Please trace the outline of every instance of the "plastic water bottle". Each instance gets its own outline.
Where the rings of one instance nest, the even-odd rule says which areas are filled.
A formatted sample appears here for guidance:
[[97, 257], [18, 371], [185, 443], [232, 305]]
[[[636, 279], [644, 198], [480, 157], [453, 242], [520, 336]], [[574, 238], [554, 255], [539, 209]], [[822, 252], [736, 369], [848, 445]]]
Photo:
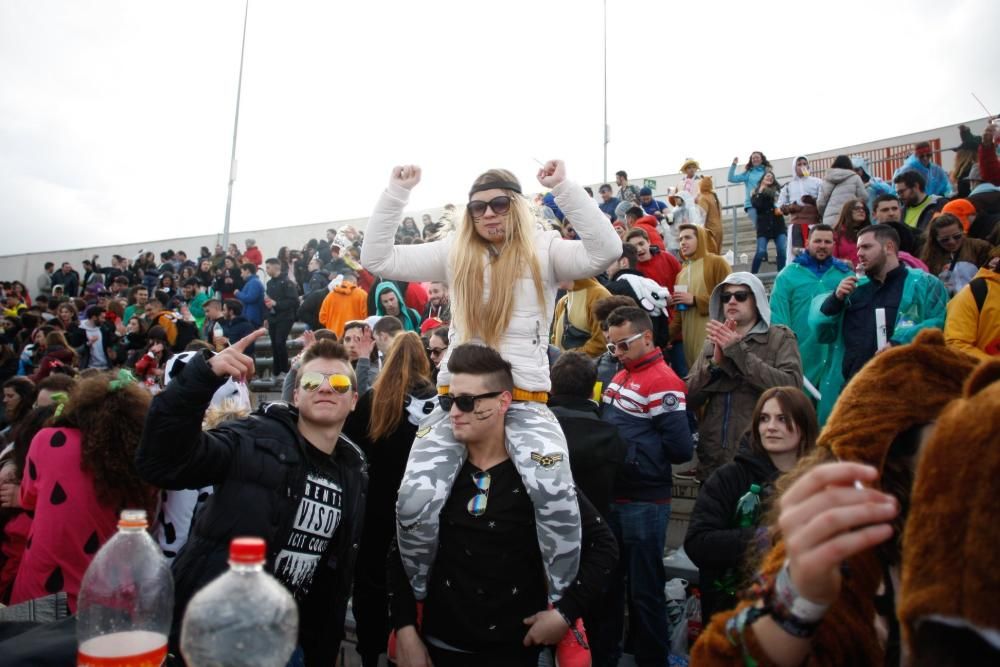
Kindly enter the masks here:
[[266, 553], [264, 540], [257, 538], [234, 538], [230, 546], [230, 570], [207, 585], [191, 599], [184, 616], [181, 632], [181, 652], [190, 667], [270, 667], [286, 664], [296, 647], [298, 636], [298, 608], [287, 589], [263, 569]]
[[87, 569], [81, 584], [77, 610], [78, 667], [159, 667], [165, 659], [174, 601], [173, 581], [168, 564], [157, 545], [147, 532], [146, 512], [142, 510], [123, 510], [120, 516], [117, 533], [100, 549]]
[[750, 490], [739, 499], [737, 505], [734, 519], [737, 527], [756, 527], [759, 518], [761, 507], [761, 502], [760, 495], [761, 487], [757, 484], [751, 484]]

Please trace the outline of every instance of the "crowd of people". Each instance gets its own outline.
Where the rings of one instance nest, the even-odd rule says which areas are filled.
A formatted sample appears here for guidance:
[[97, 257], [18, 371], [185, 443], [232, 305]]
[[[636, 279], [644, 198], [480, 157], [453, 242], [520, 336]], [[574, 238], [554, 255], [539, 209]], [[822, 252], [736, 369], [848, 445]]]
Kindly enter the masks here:
[[[740, 174], [735, 159], [728, 180], [746, 185], [745, 207], [759, 236], [751, 271], [732, 271], [713, 182], [689, 159], [666, 202], [631, 184], [625, 171], [593, 193], [568, 179], [564, 163], [550, 160], [537, 172], [544, 194], [528, 197], [512, 172], [491, 169], [473, 180], [465, 210], [448, 207], [439, 221], [403, 217], [421, 168], [396, 166], [363, 232], [347, 225], [268, 259], [251, 239], [190, 258], [182, 251], [85, 261], [82, 275], [69, 263], [47, 263], [32, 290], [19, 281], [3, 283], [0, 376], [4, 392], [0, 463], [0, 603], [13, 607], [51, 597], [73, 614], [84, 571], [126, 507], [146, 509], [176, 579], [175, 636], [190, 597], [225, 569], [230, 538], [257, 534], [268, 541], [267, 567], [299, 604], [299, 645], [289, 665], [334, 665], [351, 605], [362, 664], [375, 666], [383, 652], [401, 666], [585, 664], [615, 666], [627, 651], [639, 665], [666, 666], [672, 650], [663, 561], [674, 484], [682, 478], [699, 489], [684, 548], [698, 570], [704, 631], [691, 650], [692, 664], [945, 664], [998, 655], [996, 614], [986, 596], [964, 604], [926, 591], [939, 583], [902, 538], [933, 533], [942, 492], [959, 505], [968, 488], [940, 486], [956, 436], [944, 426], [968, 416], [963, 458], [983, 462], [991, 478], [1000, 393], [1000, 176], [992, 124], [978, 137], [963, 127], [962, 160], [946, 175], [920, 143], [890, 184], [871, 177], [863, 160], [839, 155], [820, 180], [799, 155], [792, 180], [781, 185], [764, 154], [754, 151]], [[246, 385], [258, 372], [264, 336], [269, 337], [272, 391], [283, 399], [254, 405]], [[987, 563], [965, 563], [963, 584], [999, 592]], [[985, 553], [998, 544], [996, 527], [975, 526], [982, 534], [960, 536]], [[773, 240], [779, 271], [770, 290], [757, 274]], [[746, 520], [746, 494], [756, 494], [764, 508]], [[0, 608], [0, 651], [31, 633], [6, 638]]]

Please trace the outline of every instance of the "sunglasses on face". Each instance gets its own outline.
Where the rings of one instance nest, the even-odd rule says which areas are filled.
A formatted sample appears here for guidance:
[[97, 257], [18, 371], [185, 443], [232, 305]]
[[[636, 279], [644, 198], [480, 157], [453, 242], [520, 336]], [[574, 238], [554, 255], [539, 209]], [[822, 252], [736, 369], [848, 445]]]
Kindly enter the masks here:
[[488, 206], [496, 215], [501, 215], [505, 214], [509, 211], [511, 203], [511, 198], [502, 194], [488, 201], [476, 200], [468, 201], [467, 208], [470, 214], [474, 218], [479, 218], [484, 215]]
[[450, 394], [443, 394], [438, 397], [439, 403], [442, 409], [446, 412], [450, 412], [453, 405], [457, 406], [459, 410], [466, 413], [471, 412], [475, 409], [476, 401], [486, 398], [490, 398], [498, 396], [504, 392], [496, 391], [475, 395], [461, 395], [457, 396]]
[[737, 302], [742, 303], [746, 302], [750, 295], [749, 291], [724, 292], [721, 293], [722, 304], [728, 303], [730, 299], [735, 298]]
[[642, 337], [644, 332], [640, 332], [621, 341], [610, 343], [606, 345], [607, 348], [610, 354], [614, 355], [616, 351], [623, 353], [628, 351], [630, 343]]
[[447, 348], [437, 348], [430, 347], [426, 348], [427, 352], [431, 357], [435, 357], [439, 356], [443, 354]]
[[481, 516], [485, 513], [488, 501], [488, 495], [491, 483], [491, 477], [489, 472], [478, 472], [472, 474], [472, 478], [477, 490], [476, 495], [469, 500], [467, 504], [467, 510], [469, 514], [475, 517]]
[[316, 391], [326, 382], [332, 390], [340, 394], [345, 394], [352, 390], [353, 386], [349, 376], [342, 374], [328, 374], [315, 371], [303, 373], [299, 380], [299, 386], [302, 390], [310, 392]]

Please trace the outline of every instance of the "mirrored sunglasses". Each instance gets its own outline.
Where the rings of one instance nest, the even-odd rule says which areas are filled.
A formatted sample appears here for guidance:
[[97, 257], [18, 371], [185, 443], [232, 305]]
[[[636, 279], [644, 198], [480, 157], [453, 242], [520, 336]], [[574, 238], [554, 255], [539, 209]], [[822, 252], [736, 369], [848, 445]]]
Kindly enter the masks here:
[[302, 374], [299, 379], [299, 386], [302, 390], [310, 392], [318, 390], [325, 382], [336, 392], [340, 394], [345, 394], [352, 390], [353, 385], [349, 376], [342, 374], [328, 374], [315, 371], [311, 371]]
[[471, 474], [473, 481], [478, 491], [475, 496], [470, 499], [467, 504], [467, 510], [469, 514], [475, 517], [482, 516], [486, 511], [488, 500], [488, 495], [491, 483], [491, 478], [490, 473], [483, 471]]

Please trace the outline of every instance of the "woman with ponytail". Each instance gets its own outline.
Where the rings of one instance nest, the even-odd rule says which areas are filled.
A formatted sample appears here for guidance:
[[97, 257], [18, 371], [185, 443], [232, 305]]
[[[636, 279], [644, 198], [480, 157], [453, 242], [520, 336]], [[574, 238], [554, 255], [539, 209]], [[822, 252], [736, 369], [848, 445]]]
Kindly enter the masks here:
[[389, 629], [385, 555], [389, 549], [395, 529], [395, 509], [397, 496], [411, 446], [420, 423], [437, 406], [436, 389], [431, 380], [430, 364], [421, 340], [416, 332], [403, 332], [395, 337], [372, 389], [362, 396], [347, 421], [344, 431], [365, 453], [368, 463], [369, 482], [365, 510], [365, 519], [354, 577], [354, 612], [358, 638], [357, 647], [364, 667], [377, 666], [379, 654], [385, 652]]

